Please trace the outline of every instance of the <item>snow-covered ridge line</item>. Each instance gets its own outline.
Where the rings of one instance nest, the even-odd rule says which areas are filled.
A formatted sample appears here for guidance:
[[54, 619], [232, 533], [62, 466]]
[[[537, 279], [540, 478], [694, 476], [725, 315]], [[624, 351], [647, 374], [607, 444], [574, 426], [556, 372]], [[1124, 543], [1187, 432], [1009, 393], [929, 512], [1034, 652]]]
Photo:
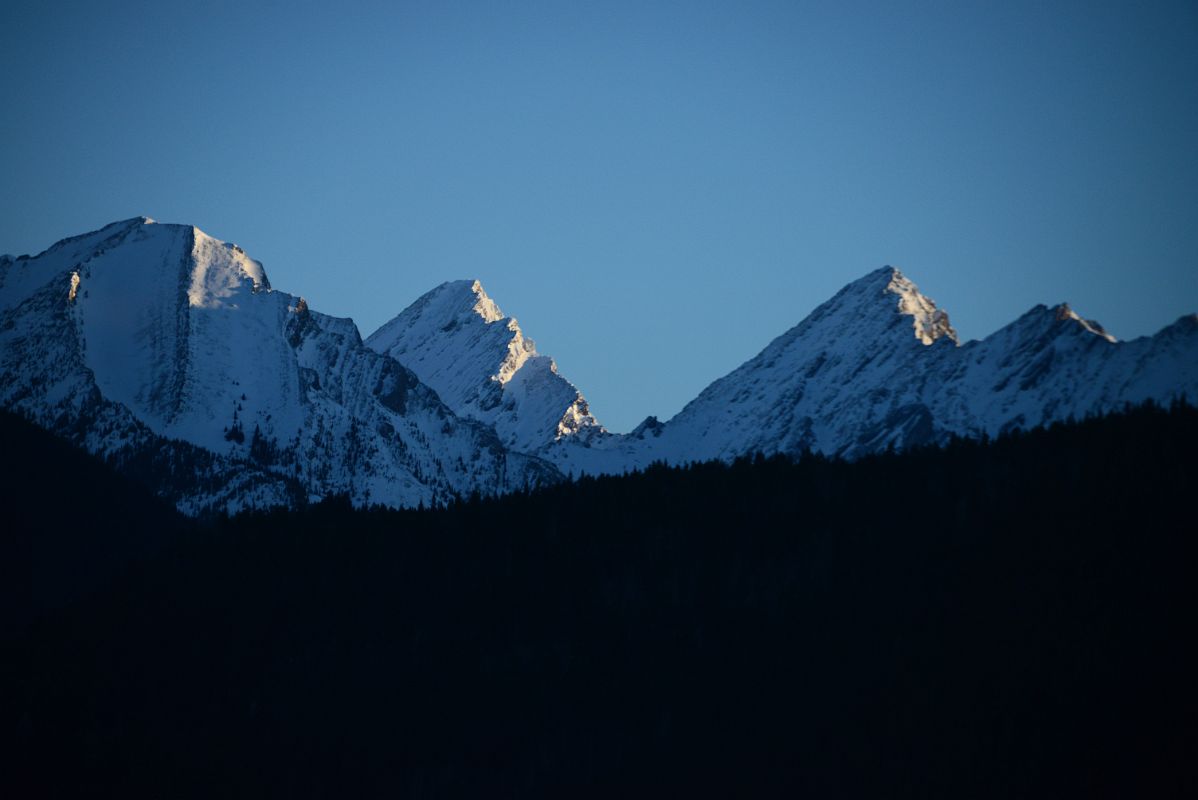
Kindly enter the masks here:
[[676, 463], [751, 454], [821, 452], [853, 458], [877, 451], [1026, 428], [1153, 399], [1198, 398], [1198, 315], [1187, 315], [1155, 335], [1122, 342], [1065, 305], [1037, 306], [982, 341], [960, 342], [947, 314], [895, 267], [878, 268], [849, 284], [735, 370], [714, 382], [668, 422], [648, 419], [629, 434], [611, 434], [596, 421], [582, 395], [474, 280], [450, 281], [428, 292], [364, 341], [352, 321], [320, 314], [302, 299], [272, 288], [263, 267], [240, 248], [185, 225], [163, 225], [137, 217], [59, 242], [36, 256], [0, 257], [0, 407], [16, 410], [88, 448], [130, 464], [174, 462], [158, 489], [191, 513], [295, 503], [333, 493], [348, 493], [356, 504], [425, 505], [474, 491], [489, 494], [558, 480], [562, 474], [619, 473], [659, 460]]
[[[427, 505], [474, 492], [486, 495], [560, 479], [551, 464], [505, 449], [489, 427], [457, 416], [419, 379], [395, 360], [365, 347], [353, 322], [313, 312], [302, 299], [272, 289], [261, 264], [240, 249], [186, 225], [160, 225], [140, 217], [57, 243], [38, 256], [0, 262], [0, 404], [65, 435], [95, 453], [126, 453], [125, 461], [136, 461], [151, 449], [161, 457], [194, 459], [194, 452], [207, 452], [214, 458], [196, 480], [179, 482], [180, 469], [162, 471], [176, 477], [156, 487], [188, 512], [296, 503], [296, 485], [310, 498], [345, 492], [358, 504]], [[193, 449], [160, 445], [173, 440]]]
[[852, 458], [881, 450], [947, 441], [950, 436], [994, 435], [1013, 428], [1029, 428], [1087, 414], [1109, 412], [1150, 399], [1166, 402], [1181, 396], [1198, 397], [1198, 315], [1187, 315], [1154, 336], [1121, 343], [1095, 322], [1081, 317], [1066, 305], [1037, 307], [983, 340], [961, 343], [947, 316], [895, 267], [884, 267], [852, 282], [736, 370], [712, 383], [673, 418], [663, 423], [651, 418], [629, 434], [594, 438], [583, 446], [565, 440], [545, 453], [566, 473], [613, 473], [661, 460], [672, 463], [731, 458], [758, 452], [797, 455], [810, 450]]

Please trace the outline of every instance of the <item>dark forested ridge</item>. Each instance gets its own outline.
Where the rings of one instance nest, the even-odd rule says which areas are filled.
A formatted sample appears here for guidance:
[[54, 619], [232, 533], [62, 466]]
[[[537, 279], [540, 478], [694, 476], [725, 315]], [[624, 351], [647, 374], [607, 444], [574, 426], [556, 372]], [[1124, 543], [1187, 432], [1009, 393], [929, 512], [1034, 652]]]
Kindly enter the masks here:
[[1198, 553], [1194, 526], [1198, 410], [1149, 408], [1012, 437], [842, 463], [812, 457], [649, 471], [621, 478], [587, 479], [538, 492], [429, 511], [353, 511], [343, 503], [222, 521], [182, 536], [88, 598], [44, 614], [12, 644], [9, 716], [18, 737], [20, 795], [284, 796], [773, 795], [824, 797], [1198, 796], [1198, 661], [1192, 639], [1198, 623]]
[[106, 584], [132, 565], [171, 542], [192, 527], [169, 504], [155, 497], [149, 489], [106, 465], [102, 461], [15, 414], [0, 410], [0, 515], [6, 535], [7, 594], [11, 596], [0, 617], [0, 640], [7, 638], [46, 609], [63, 606]]

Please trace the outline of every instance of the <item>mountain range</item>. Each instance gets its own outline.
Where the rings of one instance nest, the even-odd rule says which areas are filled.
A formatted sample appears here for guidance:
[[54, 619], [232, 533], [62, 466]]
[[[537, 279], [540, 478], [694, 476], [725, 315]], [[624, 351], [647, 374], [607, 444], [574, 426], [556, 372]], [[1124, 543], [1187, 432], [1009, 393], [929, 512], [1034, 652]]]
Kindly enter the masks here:
[[1130, 403], [1198, 397], [1198, 314], [1183, 317], [1153, 336], [1121, 342], [1065, 305], [1038, 306], [985, 339], [961, 343], [946, 314], [897, 269], [884, 266], [851, 283], [733, 372], [713, 382], [670, 421], [648, 418], [628, 434], [608, 432], [594, 416], [582, 394], [473, 280], [448, 282], [431, 290], [363, 341], [352, 320], [320, 314], [305, 299], [272, 288], [261, 265], [234, 244], [218, 241], [192, 226], [158, 224], [142, 216], [59, 242], [37, 256], [0, 256], [0, 407], [19, 413], [137, 478], [190, 515], [302, 504], [330, 495], [347, 495], [355, 505], [428, 506], [474, 493], [488, 495], [552, 484], [569, 475], [619, 473], [660, 461], [674, 464], [764, 453], [798, 456], [808, 451], [854, 459], [871, 453], [997, 434], [1120, 409]]

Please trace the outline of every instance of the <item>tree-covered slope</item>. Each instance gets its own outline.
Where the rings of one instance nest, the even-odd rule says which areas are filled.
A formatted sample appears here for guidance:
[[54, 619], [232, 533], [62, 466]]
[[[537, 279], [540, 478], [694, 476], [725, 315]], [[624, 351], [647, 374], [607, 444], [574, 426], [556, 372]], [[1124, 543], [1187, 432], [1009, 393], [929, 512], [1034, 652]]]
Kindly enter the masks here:
[[1000, 439], [842, 462], [822, 459], [743, 461], [596, 479], [434, 511], [358, 511], [330, 502], [304, 512], [237, 518], [177, 545], [100, 597], [40, 620], [19, 643], [11, 689], [22, 771], [7, 774], [49, 794], [354, 796], [717, 795], [842, 797], [1193, 796], [1198, 721], [1198, 661], [1191, 640], [1198, 618], [1198, 555], [1193, 520], [1198, 411], [1150, 408]]

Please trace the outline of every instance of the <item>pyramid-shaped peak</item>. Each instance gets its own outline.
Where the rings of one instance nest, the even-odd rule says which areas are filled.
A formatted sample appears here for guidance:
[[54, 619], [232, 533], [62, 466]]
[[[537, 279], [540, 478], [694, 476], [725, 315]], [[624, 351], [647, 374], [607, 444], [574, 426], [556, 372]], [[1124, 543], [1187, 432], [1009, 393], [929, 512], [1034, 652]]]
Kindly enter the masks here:
[[1096, 335], [1113, 343], [1118, 341], [1113, 335], [1107, 332], [1101, 324], [1096, 321], [1084, 318], [1078, 314], [1066, 303], [1060, 303], [1051, 310], [1056, 320], [1064, 322], [1073, 322], [1080, 326], [1084, 331]]
[[844, 309], [844, 313], [872, 315], [877, 312], [890, 313], [894, 311], [911, 317], [915, 337], [926, 346], [942, 338], [958, 343], [958, 335], [949, 322], [948, 314], [937, 307], [933, 300], [919, 292], [918, 287], [896, 267], [888, 265], [872, 271], [845, 286], [826, 306]]
[[873, 270], [854, 280], [844, 285], [828, 302], [832, 302], [847, 297], [875, 297], [885, 291], [897, 275], [901, 279], [902, 275], [898, 269], [891, 266], [885, 266]]
[[416, 299], [413, 303], [367, 338], [368, 345], [380, 352], [390, 352], [398, 347], [405, 351], [415, 348], [424, 348], [430, 341], [462, 337], [464, 342], [472, 342], [476, 336], [483, 336], [506, 352], [511, 346], [520, 351], [533, 351], [533, 342], [524, 339], [515, 320], [506, 316], [486, 293], [478, 279], [462, 279], [444, 282]]
[[454, 412], [494, 426], [503, 444], [523, 452], [534, 452], [568, 436], [599, 428], [579, 390], [558, 373], [554, 360], [537, 352], [534, 342], [525, 336], [513, 318], [505, 316], [476, 279], [448, 281], [428, 292], [366, 339], [366, 344], [378, 352], [387, 353], [412, 370], [423, 382], [427, 383]]
[[411, 312], [428, 320], [440, 319], [446, 324], [470, 314], [478, 315], [487, 323], [497, 322], [506, 319], [504, 313], [486, 293], [480, 281], [476, 279], [460, 279], [443, 283], [419, 298], [403, 314]]

